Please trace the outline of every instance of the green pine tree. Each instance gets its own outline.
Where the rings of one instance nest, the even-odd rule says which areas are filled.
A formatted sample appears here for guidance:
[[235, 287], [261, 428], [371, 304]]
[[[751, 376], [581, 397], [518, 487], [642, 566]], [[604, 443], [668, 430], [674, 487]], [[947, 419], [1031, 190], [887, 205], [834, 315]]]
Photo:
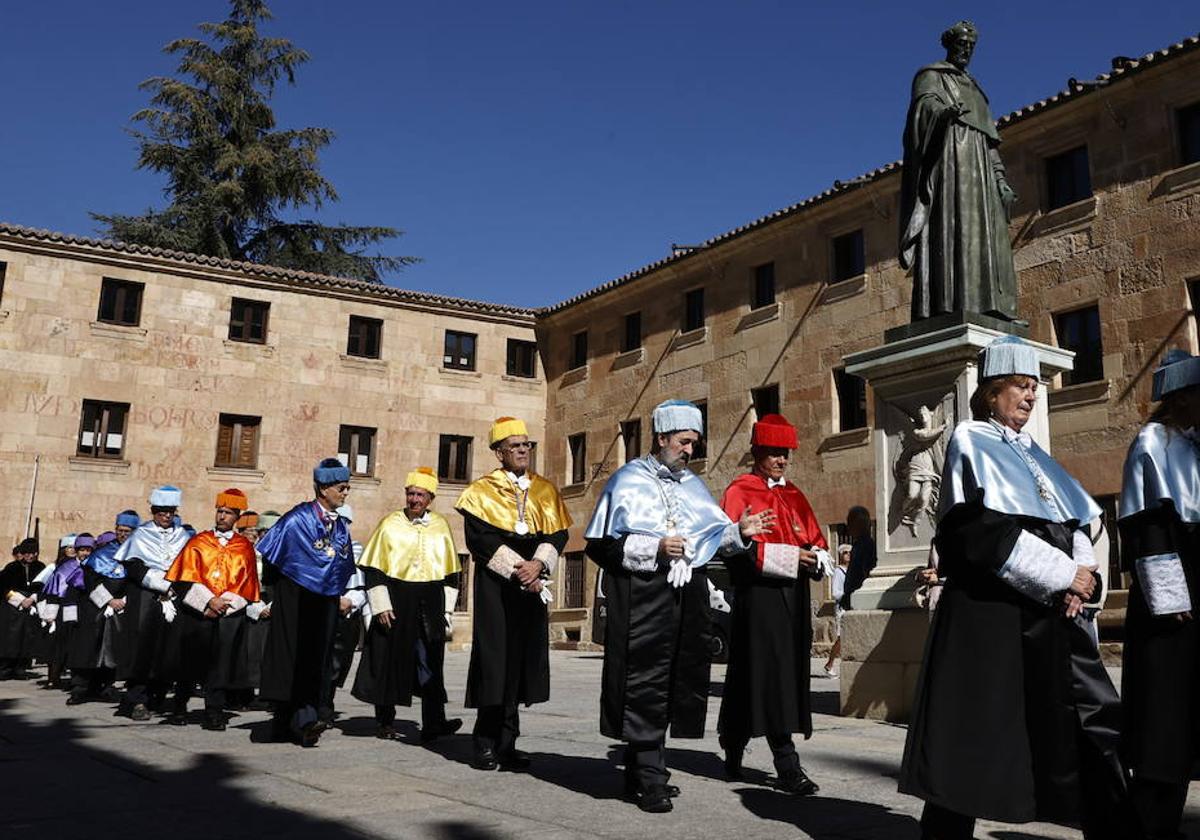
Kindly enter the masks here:
[[92, 213], [103, 226], [105, 235], [120, 241], [380, 282], [383, 274], [416, 262], [416, 258], [367, 255], [364, 249], [401, 232], [384, 226], [327, 226], [311, 220], [285, 221], [281, 214], [307, 207], [314, 209], [339, 198], [332, 184], [320, 174], [318, 155], [335, 135], [325, 128], [278, 129], [270, 102], [275, 86], [283, 79], [294, 85], [296, 69], [310, 57], [286, 39], [263, 37], [257, 26], [272, 16], [263, 0], [230, 0], [231, 12], [226, 21], [198, 25], [208, 39], [182, 38], [165, 45], [164, 52], [179, 56], [177, 77], [153, 77], [139, 85], [151, 94], [151, 105], [132, 117], [144, 130], [133, 131], [139, 146], [138, 167], [166, 174], [169, 206], [134, 216]]

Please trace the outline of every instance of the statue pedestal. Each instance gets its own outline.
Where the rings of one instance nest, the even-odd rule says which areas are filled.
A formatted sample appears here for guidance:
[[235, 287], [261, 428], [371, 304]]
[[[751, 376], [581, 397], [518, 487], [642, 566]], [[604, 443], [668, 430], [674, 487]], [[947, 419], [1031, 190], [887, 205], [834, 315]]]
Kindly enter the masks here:
[[[843, 615], [842, 627], [841, 713], [897, 721], [907, 719], [920, 665], [928, 623], [926, 612], [915, 605], [916, 569], [926, 567], [934, 534], [938, 492], [946, 445], [957, 421], [970, 419], [969, 400], [978, 383], [977, 360], [982, 348], [1004, 334], [1017, 331], [1009, 325], [983, 316], [968, 314], [938, 318], [889, 331], [885, 345], [845, 357], [846, 372], [866, 379], [875, 396], [874, 450], [877, 564], [860, 589], [852, 595], [852, 608]], [[1043, 387], [1053, 375], [1073, 368], [1073, 352], [1030, 341], [1039, 354]], [[1026, 430], [1044, 449], [1050, 450], [1047, 404], [1041, 392]]]

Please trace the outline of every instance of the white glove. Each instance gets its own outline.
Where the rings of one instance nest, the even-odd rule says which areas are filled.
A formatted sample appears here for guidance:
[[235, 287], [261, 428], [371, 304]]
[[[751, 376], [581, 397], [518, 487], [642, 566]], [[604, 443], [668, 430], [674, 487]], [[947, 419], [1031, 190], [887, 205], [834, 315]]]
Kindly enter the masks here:
[[110, 606], [106, 606], [101, 615], [105, 618], [111, 618], [115, 613], [114, 609]]
[[538, 594], [543, 604], [550, 605], [553, 600], [553, 595], [548, 585], [552, 581], [546, 580], [542, 582], [542, 586]]
[[667, 574], [668, 583], [674, 588], [680, 588], [686, 585], [692, 579], [692, 569], [690, 563], [685, 559], [681, 559], [672, 562]]
[[43, 623], [43, 627], [45, 627], [48, 634], [53, 634], [55, 631], [57, 622], [53, 621], [48, 622], [50, 623]]
[[169, 623], [173, 622], [178, 612], [177, 607], [170, 601], [164, 601], [162, 604], [162, 609], [165, 620]]

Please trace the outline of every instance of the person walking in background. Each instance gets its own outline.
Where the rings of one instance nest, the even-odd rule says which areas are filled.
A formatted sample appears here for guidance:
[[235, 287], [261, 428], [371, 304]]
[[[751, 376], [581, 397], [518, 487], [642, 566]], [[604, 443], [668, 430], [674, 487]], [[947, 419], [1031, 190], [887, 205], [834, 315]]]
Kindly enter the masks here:
[[877, 563], [876, 545], [871, 533], [871, 515], [867, 508], [855, 505], [849, 509], [846, 519], [846, 525], [851, 547], [851, 554], [845, 580], [841, 602], [843, 609], [852, 609], [852, 594], [862, 587]]
[[834, 569], [831, 579], [831, 596], [834, 608], [834, 641], [831, 646], [828, 658], [824, 666], [824, 671], [828, 677], [835, 678], [839, 676], [838, 662], [841, 654], [842, 618], [845, 611], [843, 604], [845, 597], [846, 577], [852, 554], [852, 548], [850, 544], [843, 543], [837, 547], [837, 564]]

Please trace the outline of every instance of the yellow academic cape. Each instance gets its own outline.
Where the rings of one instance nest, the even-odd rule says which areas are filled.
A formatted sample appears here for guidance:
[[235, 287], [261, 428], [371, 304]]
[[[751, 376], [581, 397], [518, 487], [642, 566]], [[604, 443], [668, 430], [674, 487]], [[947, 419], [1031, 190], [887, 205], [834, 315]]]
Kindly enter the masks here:
[[[457, 502], [456, 509], [469, 514], [503, 531], [515, 532], [518, 509], [518, 490], [503, 469], [498, 468], [472, 482], [464, 491]], [[569, 528], [572, 520], [557, 489], [550, 481], [532, 472], [527, 472], [530, 482], [526, 504], [525, 521], [531, 534], [552, 534]]]
[[376, 569], [390, 578], [411, 583], [439, 581], [460, 571], [461, 567], [448, 523], [442, 515], [431, 511], [426, 511], [427, 524], [415, 524], [409, 520], [404, 511], [400, 510], [390, 514], [380, 521], [358, 561], [360, 567]]

